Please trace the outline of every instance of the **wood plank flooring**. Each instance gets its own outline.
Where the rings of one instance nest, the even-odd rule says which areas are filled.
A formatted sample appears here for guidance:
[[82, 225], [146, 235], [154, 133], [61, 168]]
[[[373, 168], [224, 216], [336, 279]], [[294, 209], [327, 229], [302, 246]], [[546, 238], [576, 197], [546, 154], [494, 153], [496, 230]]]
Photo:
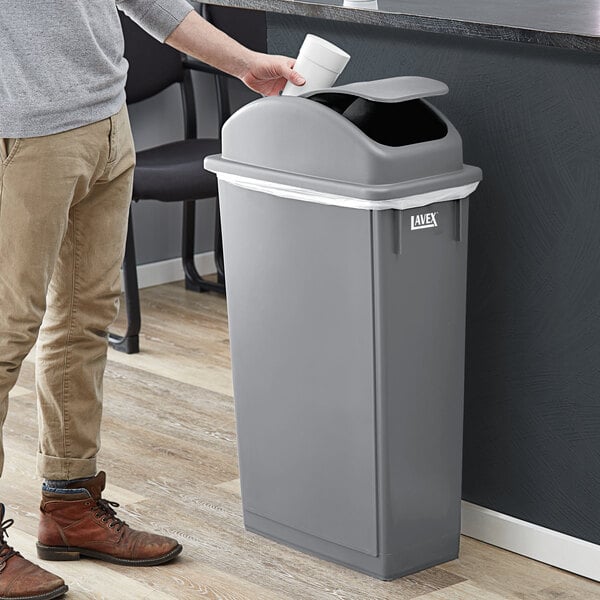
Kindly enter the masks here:
[[[63, 576], [71, 588], [66, 599], [156, 600], [413, 600], [600, 600], [600, 584], [570, 574], [463, 536], [460, 559], [393, 582], [383, 582], [301, 553], [245, 531], [242, 524], [225, 300], [217, 295], [186, 292], [180, 283], [142, 290], [143, 330], [140, 354], [129, 356], [111, 351], [105, 379], [105, 402], [103, 444], [99, 467], [109, 473], [106, 497], [122, 503], [118, 513], [134, 526], [144, 527], [181, 539], [185, 551], [174, 563], [160, 567], [132, 569], [89, 560], [70, 563], [42, 563], [45, 567]], [[0, 484], [0, 498], [7, 506], [7, 518], [16, 518], [8, 540], [26, 556], [34, 559], [40, 482], [35, 473], [37, 434], [33, 365], [30, 359], [24, 363], [5, 426], [6, 465]]]

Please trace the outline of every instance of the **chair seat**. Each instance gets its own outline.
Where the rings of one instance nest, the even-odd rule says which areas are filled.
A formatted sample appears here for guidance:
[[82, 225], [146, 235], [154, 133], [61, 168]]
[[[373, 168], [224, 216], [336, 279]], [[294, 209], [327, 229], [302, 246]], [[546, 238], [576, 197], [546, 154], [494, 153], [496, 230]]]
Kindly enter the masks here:
[[153, 199], [167, 202], [198, 199], [217, 196], [217, 180], [215, 175], [205, 170], [203, 164], [206, 156], [220, 152], [220, 141], [216, 139], [190, 139], [163, 145], [143, 151], [138, 152], [136, 156], [137, 163], [134, 174], [133, 199]]

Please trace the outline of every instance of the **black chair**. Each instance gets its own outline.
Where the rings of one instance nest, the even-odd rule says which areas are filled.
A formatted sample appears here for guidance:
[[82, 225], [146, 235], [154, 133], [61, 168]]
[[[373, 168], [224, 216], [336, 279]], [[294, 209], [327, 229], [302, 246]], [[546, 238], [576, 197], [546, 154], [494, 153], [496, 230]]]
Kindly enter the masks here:
[[[126, 88], [128, 105], [151, 97], [175, 83], [180, 84], [183, 104], [185, 140], [163, 145], [137, 153], [137, 163], [134, 176], [133, 202], [148, 199], [170, 202], [183, 202], [182, 259], [185, 276], [185, 286], [188, 290], [225, 292], [225, 281], [216, 176], [202, 168], [205, 156], [220, 152], [220, 139], [198, 139], [192, 71], [199, 71], [214, 75], [217, 98], [219, 133], [224, 122], [230, 115], [229, 97], [226, 75], [209, 66], [185, 56], [169, 46], [160, 43], [146, 33], [127, 17], [120, 14], [125, 40], [125, 55], [130, 65]], [[141, 319], [132, 216], [131, 209], [123, 268], [125, 300], [127, 317], [127, 329], [123, 336], [109, 334], [109, 344], [114, 348], [129, 354], [139, 352], [139, 335]], [[217, 282], [209, 281], [199, 275], [194, 263], [195, 219], [195, 200], [217, 197], [214, 244]]]

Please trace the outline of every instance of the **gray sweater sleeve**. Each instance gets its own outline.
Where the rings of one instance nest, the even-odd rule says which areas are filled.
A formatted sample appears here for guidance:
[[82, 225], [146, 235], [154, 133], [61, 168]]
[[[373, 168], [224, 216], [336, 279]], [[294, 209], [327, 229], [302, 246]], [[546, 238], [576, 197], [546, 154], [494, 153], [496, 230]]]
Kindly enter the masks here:
[[186, 0], [116, 0], [117, 7], [124, 12], [133, 20], [154, 37], [160, 41], [164, 42], [185, 17], [194, 9]]

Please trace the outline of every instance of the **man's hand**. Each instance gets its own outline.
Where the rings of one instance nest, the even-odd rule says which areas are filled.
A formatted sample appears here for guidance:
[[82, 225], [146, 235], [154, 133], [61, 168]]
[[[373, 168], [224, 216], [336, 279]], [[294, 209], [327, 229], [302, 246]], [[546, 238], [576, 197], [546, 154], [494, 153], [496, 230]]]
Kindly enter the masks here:
[[288, 80], [299, 87], [305, 83], [304, 78], [293, 69], [295, 61], [290, 58], [282, 56], [275, 56], [259, 53], [255, 53], [254, 61], [249, 64], [248, 72], [240, 78], [249, 88], [265, 96], [277, 95], [282, 91]]
[[183, 52], [239, 78], [251, 89], [266, 96], [279, 94], [289, 79], [296, 85], [303, 85], [305, 81], [298, 73], [293, 70], [294, 59], [254, 52], [243, 46], [210, 24], [197, 13], [192, 10], [164, 42]]

